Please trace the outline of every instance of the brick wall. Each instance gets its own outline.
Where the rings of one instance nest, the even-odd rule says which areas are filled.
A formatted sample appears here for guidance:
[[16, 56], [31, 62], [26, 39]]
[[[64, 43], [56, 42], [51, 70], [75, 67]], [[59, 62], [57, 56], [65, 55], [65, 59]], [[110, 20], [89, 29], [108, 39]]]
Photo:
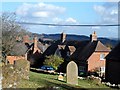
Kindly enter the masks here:
[[37, 52], [40, 53], [41, 51], [38, 47], [38, 40], [36, 36], [35, 36], [33, 40], [34, 42], [34, 49], [33, 54]]
[[14, 61], [22, 59], [25, 59], [25, 57], [21, 56], [7, 56], [7, 58], [6, 58], [9, 62], [10, 64], [14, 64]]
[[95, 52], [89, 57], [88, 62], [88, 71], [92, 71], [96, 68], [105, 67], [105, 61], [107, 60], [103, 59], [105, 60], [100, 60], [100, 54], [105, 54], [105, 56], [110, 52]]

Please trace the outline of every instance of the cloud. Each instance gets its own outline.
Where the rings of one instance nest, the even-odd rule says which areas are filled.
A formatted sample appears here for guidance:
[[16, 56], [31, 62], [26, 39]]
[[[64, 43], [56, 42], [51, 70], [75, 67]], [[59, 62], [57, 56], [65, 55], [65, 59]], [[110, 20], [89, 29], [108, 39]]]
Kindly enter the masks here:
[[31, 4], [25, 3], [19, 7], [18, 8], [16, 11], [17, 15], [19, 15], [24, 17], [28, 17], [39, 18], [37, 17], [41, 18], [45, 17], [43, 18], [52, 17], [56, 17], [56, 15], [61, 14], [65, 12], [66, 8], [58, 6], [57, 6], [50, 4], [41, 3], [35, 4]]
[[[67, 13], [67, 6], [66, 8], [62, 6], [52, 5], [54, 4], [42, 3], [32, 4], [28, 3], [24, 3], [19, 7], [17, 8], [16, 12], [18, 16], [22, 17], [23, 18], [19, 20], [21, 21], [22, 20], [26, 22], [44, 23], [48, 23], [61, 24], [71, 25], [76, 24], [80, 24], [76, 18], [77, 17], [72, 17], [72, 15], [68, 17], [65, 15], [69, 15]], [[68, 33], [84, 34], [89, 35], [93, 30], [96, 31], [97, 29], [98, 33], [101, 33], [101, 30], [105, 30], [102, 32], [106, 33], [106, 35], [114, 30], [115, 30], [116, 29], [112, 28], [113, 30], [108, 29], [112, 27], [103, 28], [105, 27], [81, 27], [73, 26], [75, 27], [67, 26], [68, 27], [61, 26], [63, 27], [57, 26], [41, 26], [41, 25], [36, 27], [36, 26], [29, 25], [30, 29], [32, 32], [45, 33], [57, 33], [64, 30]], [[97, 22], [96, 20], [96, 24], [116, 24], [118, 20], [117, 18], [118, 14], [118, 10], [117, 5], [118, 4], [110, 2], [112, 3], [106, 3], [102, 5], [95, 3], [97, 4], [93, 6], [94, 11], [98, 14], [97, 15], [101, 16], [101, 17]], [[77, 16], [77, 11], [76, 14]]]
[[[75, 19], [71, 17], [66, 18], [64, 19], [56, 17], [57, 18], [53, 18], [53, 23], [64, 25], [72, 25], [79, 24], [79, 22]], [[48, 26], [49, 29], [55, 30], [55, 29], [59, 31], [64, 30], [62, 31], [75, 32], [72, 30], [79, 30], [80, 28], [76, 26], [72, 27], [74, 26], [61, 26], [63, 27], [59, 26]]]
[[16, 13], [18, 15], [22, 16], [26, 16], [31, 8], [32, 8], [32, 5], [31, 4], [23, 3], [23, 5], [17, 8]]
[[76, 23], [78, 22], [74, 19], [70, 17], [71, 18], [67, 18], [66, 21], [66, 22], [70, 23], [68, 22], [72, 23]]
[[[114, 2], [107, 2], [101, 5], [94, 5], [93, 7], [96, 13], [101, 17], [99, 21], [96, 23], [101, 24], [118, 24], [118, 3]], [[98, 35], [103, 29], [104, 34], [109, 36], [110, 38], [110, 35], [114, 37], [117, 37], [118, 36], [117, 32], [118, 34], [118, 28], [116, 27], [101, 27], [98, 29], [95, 27], [91, 29], [96, 30], [99, 32]]]
[[103, 24], [114, 24], [118, 23], [118, 6], [116, 5], [119, 5], [115, 2], [108, 2], [102, 5], [95, 5], [93, 6], [94, 10], [99, 14], [97, 15], [101, 15], [101, 21], [99, 21]]
[[63, 7], [57, 6], [50, 4], [40, 3], [37, 5], [35, 6], [40, 8], [38, 9], [40, 10], [53, 11], [58, 11], [56, 12], [63, 13], [66, 9]]
[[31, 15], [34, 17], [49, 17], [51, 13], [49, 12], [42, 11], [40, 12], [36, 12]]
[[[49, 23], [64, 24], [76, 24], [78, 23], [77, 20], [71, 17], [65, 18], [60, 18], [58, 17], [64, 14], [65, 14], [66, 8], [64, 7], [58, 6], [51, 4], [39, 3], [35, 4], [25, 3], [23, 4], [19, 7], [18, 8], [16, 11], [16, 13], [17, 15], [22, 17], [24, 20], [29, 21], [40, 22], [38, 21], [42, 22], [47, 23], [51, 22]], [[51, 27], [50, 25], [49, 27]]]
[[100, 14], [103, 14], [105, 11], [105, 7], [98, 5], [94, 5], [93, 7], [96, 12]]
[[[62, 24], [67, 24], [65, 25], [72, 24], [77, 24], [79, 23], [75, 18], [71, 17], [60, 17], [63, 16], [66, 12], [66, 8], [64, 7], [58, 6], [51, 4], [41, 3], [33, 4], [27, 3], [22, 4], [19, 8], [18, 6], [18, 9], [16, 11], [16, 13], [17, 15], [22, 17], [22, 19], [20, 21], [22, 20], [26, 22], [30, 22], [41, 23], [39, 22], [46, 23]], [[50, 31], [52, 28], [52, 31], [56, 31], [57, 32], [63, 30], [69, 30], [67, 31], [79, 28], [77, 27], [70, 27], [66, 26], [68, 27], [61, 26], [63, 27], [57, 26], [37, 26], [36, 28], [35, 27], [36, 26], [30, 26], [29, 25], [30, 29], [34, 30], [34, 27], [37, 31], [38, 29], [39, 31], [39, 28], [47, 32], [52, 32]], [[39, 32], [44, 32], [42, 31], [41, 31]]]
[[111, 11], [111, 15], [118, 15], [118, 10], [115, 9]]
[[55, 23], [60, 24], [58, 23], [63, 24], [78, 24], [78, 21], [75, 19], [71, 17], [66, 18], [64, 19], [56, 17], [55, 19], [54, 17], [52, 21]]

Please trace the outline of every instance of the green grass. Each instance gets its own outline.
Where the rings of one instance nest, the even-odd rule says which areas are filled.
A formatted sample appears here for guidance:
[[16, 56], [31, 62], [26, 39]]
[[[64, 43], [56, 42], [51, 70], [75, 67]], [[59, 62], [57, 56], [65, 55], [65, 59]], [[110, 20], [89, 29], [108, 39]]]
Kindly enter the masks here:
[[98, 81], [92, 80], [84, 79], [86, 80], [78, 80], [79, 87], [80, 86], [84, 88], [110, 88], [108, 87], [107, 86], [97, 82]]
[[72, 90], [82, 88], [88, 88], [86, 89], [91, 88], [107, 88], [107, 87], [101, 84], [100, 85], [96, 84], [96, 82], [88, 80], [80, 80], [78, 81], [78, 85], [71, 85], [66, 83], [66, 79], [65, 77], [63, 81], [61, 81], [57, 80], [58, 75], [43, 74], [41, 73], [30, 72], [30, 79], [28, 80], [22, 80], [18, 88], [42, 88], [43, 90], [47, 90], [45, 89], [49, 90], [46, 88], [50, 88], [48, 89], [51, 90], [54, 88], [54, 90], [56, 90], [55, 88], [57, 88], [57, 90], [71, 90], [74, 89]]

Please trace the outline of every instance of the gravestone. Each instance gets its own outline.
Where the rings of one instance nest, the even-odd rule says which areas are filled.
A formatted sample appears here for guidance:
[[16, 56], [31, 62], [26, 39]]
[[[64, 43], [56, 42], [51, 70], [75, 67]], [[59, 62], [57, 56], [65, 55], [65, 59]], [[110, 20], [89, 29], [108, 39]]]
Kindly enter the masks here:
[[67, 83], [75, 85], [79, 84], [78, 83], [78, 69], [77, 65], [74, 61], [70, 61], [67, 66]]

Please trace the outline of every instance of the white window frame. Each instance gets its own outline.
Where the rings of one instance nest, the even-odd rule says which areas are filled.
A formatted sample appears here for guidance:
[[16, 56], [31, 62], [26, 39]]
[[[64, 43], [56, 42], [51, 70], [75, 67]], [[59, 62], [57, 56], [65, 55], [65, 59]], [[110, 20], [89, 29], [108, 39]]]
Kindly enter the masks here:
[[100, 55], [100, 60], [105, 60], [105, 55], [106, 54], [102, 53]]
[[100, 70], [103, 74], [105, 71], [105, 67], [100, 67]]

